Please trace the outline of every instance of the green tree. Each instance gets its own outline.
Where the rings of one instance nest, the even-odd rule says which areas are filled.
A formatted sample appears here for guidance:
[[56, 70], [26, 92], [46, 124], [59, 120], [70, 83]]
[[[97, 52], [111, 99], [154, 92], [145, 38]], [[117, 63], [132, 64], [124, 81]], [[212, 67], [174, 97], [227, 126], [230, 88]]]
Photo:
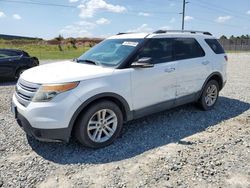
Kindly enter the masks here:
[[62, 35], [57, 36], [59, 37], [55, 37], [55, 41], [56, 40], [60, 42], [62, 42], [64, 39]]
[[60, 51], [63, 51], [61, 44], [64, 39], [61, 34], [60, 36], [59, 34], [59, 36], [54, 39], [57, 40], [59, 42], [58, 47]]
[[229, 39], [232, 40], [236, 39], [235, 38], [234, 35], [231, 35]]
[[241, 39], [245, 39], [247, 37], [245, 35], [241, 35], [240, 38]]
[[224, 35], [223, 35], [219, 38], [222, 39], [226, 39], [228, 38]]
[[69, 41], [73, 48], [76, 49], [77, 49], [76, 42], [78, 41], [74, 38], [69, 38]]

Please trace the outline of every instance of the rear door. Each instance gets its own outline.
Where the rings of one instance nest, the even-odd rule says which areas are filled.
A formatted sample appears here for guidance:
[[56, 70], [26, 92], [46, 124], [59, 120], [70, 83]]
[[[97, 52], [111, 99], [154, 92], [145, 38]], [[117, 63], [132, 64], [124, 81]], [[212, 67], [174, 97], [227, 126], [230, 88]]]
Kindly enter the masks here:
[[207, 77], [209, 72], [211, 71], [211, 62], [206, 58], [204, 50], [202, 48], [195, 38], [176, 38], [174, 39], [173, 50], [173, 55], [175, 60], [178, 61], [178, 65], [177, 86], [176, 98], [181, 98], [179, 97], [187, 96], [193, 94], [197, 92], [201, 89], [203, 84]]
[[131, 91], [133, 104], [133, 108], [136, 110], [140, 109], [164, 102], [169, 101], [168, 105], [171, 106], [171, 102], [174, 103], [175, 96], [176, 90], [176, 77], [175, 72], [176, 66], [176, 62], [172, 62], [172, 39], [164, 38], [156, 38], [148, 40], [148, 42], [140, 52], [134, 61], [138, 60], [139, 58], [148, 57], [152, 58], [152, 62], [154, 65], [154, 67], [148, 68], [133, 68], [131, 75], [131, 84], [132, 88]]

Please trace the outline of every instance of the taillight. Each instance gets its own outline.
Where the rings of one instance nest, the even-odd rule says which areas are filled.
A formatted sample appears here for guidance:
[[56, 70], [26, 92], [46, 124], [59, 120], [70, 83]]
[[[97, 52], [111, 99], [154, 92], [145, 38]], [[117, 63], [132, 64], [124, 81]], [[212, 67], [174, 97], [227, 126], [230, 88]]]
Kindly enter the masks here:
[[227, 62], [228, 60], [228, 58], [226, 54], [224, 57]]

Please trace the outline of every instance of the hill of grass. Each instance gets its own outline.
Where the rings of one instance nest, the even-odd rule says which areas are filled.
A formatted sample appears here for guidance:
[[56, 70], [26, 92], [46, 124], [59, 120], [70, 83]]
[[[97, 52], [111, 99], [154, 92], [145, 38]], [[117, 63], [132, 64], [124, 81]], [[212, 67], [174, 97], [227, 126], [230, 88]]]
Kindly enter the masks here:
[[71, 59], [79, 57], [82, 54], [90, 48], [89, 45], [73, 46], [70, 44], [63, 44], [59, 45], [55, 44], [48, 44], [47, 42], [39, 40], [27, 40], [23, 39], [15, 40], [8, 40], [0, 39], [0, 48], [14, 49], [18, 49], [23, 50], [27, 52], [32, 56], [36, 56], [38, 59], [42, 60], [46, 60], [51, 59], [49, 60], [58, 59]]

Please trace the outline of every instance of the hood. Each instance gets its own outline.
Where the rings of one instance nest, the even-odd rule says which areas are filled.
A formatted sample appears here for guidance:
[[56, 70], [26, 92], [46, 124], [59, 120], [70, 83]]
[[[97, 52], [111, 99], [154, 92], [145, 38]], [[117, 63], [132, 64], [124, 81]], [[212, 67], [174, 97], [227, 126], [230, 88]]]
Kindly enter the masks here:
[[114, 70], [113, 68], [107, 68], [99, 66], [94, 65], [77, 63], [72, 61], [62, 61], [64, 62], [59, 62], [38, 66], [27, 70], [21, 75], [21, 79], [23, 79], [29, 82], [42, 84], [51, 83], [60, 83], [78, 81], [91, 79], [101, 77], [112, 74]]

